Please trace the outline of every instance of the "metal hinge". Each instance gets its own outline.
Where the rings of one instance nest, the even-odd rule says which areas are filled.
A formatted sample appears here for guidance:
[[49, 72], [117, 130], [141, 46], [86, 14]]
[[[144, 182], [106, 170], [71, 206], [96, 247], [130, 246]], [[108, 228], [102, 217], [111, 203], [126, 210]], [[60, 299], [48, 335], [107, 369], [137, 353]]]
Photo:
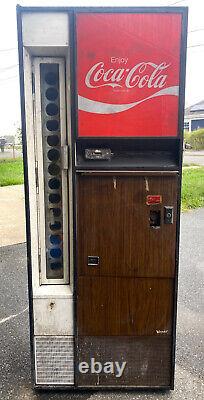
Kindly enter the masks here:
[[64, 170], [68, 170], [69, 168], [69, 146], [67, 145], [65, 145], [61, 147], [62, 161], [62, 167]]

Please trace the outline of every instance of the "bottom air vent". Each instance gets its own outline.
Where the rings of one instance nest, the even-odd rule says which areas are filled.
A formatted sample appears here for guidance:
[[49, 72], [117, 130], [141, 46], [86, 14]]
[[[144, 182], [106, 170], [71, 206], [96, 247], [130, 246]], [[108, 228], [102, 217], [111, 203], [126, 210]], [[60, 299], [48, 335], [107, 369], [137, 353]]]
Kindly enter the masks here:
[[35, 359], [36, 381], [37, 385], [74, 385], [74, 349], [73, 336], [36, 336], [35, 339]]

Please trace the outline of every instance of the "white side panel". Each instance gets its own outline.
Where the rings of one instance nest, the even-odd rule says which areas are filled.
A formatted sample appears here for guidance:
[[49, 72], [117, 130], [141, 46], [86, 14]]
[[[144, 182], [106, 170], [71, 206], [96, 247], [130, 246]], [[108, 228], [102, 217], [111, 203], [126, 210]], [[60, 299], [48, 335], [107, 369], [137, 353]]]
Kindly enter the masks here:
[[[41, 52], [44, 57], [51, 56], [59, 51], [64, 51], [67, 73], [66, 77], [67, 115], [64, 109], [60, 112], [64, 114], [63, 123], [63, 133], [67, 131], [65, 121], [67, 116], [68, 133], [69, 136], [68, 141], [70, 143], [70, 97], [69, 82], [70, 78], [69, 73], [68, 30], [68, 15], [65, 13], [26, 13], [22, 15], [23, 23], [24, 65], [24, 73], [26, 121], [26, 133], [28, 160], [28, 173], [29, 189], [31, 252], [32, 274], [33, 307], [34, 321], [34, 335], [38, 337], [45, 336], [45, 340], [51, 340], [50, 338], [55, 336], [60, 343], [59, 337], [65, 338], [66, 337], [70, 338], [73, 334], [73, 294], [72, 285], [62, 284], [42, 285], [40, 283], [40, 270], [46, 262], [42, 262], [42, 250], [44, 245], [44, 241], [40, 240], [41, 227], [39, 223], [39, 211], [42, 206], [39, 194], [43, 192], [36, 189], [37, 168], [39, 171], [39, 141], [37, 138], [42, 129], [36, 126], [36, 99], [32, 92], [33, 80], [32, 81], [33, 54], [34, 47], [37, 55]], [[65, 237], [72, 233], [72, 208], [70, 203], [70, 220], [68, 226], [67, 215], [68, 208], [62, 211], [66, 217], [66, 223], [64, 227]], [[65, 80], [63, 76], [61, 83], [61, 93], [65, 92]], [[72, 193], [71, 182], [71, 169], [68, 170], [70, 181], [69, 190], [70, 198]], [[63, 200], [64, 205], [68, 203], [68, 194], [66, 189]], [[67, 144], [63, 135], [62, 145]], [[61, 103], [65, 105], [65, 99], [63, 98]], [[71, 248], [71, 265], [73, 261]], [[64, 63], [59, 67], [64, 69]], [[68, 258], [68, 252], [64, 258]], [[67, 238], [65, 243], [69, 244]], [[71, 274], [72, 276], [72, 264], [71, 266]], [[71, 276], [71, 284], [73, 279]], [[63, 174], [66, 175], [64, 170]]]
[[73, 300], [70, 298], [60, 298], [51, 297], [47, 298], [34, 298], [33, 302], [34, 308], [34, 335], [42, 335], [40, 336], [49, 335], [73, 335]]
[[56, 46], [68, 46], [69, 39], [68, 22], [68, 14], [59, 12], [58, 13], [50, 12], [37, 13], [33, 13], [28, 12], [23, 14], [22, 19], [23, 45], [29, 47], [36, 46], [40, 47], [49, 46], [55, 47]]

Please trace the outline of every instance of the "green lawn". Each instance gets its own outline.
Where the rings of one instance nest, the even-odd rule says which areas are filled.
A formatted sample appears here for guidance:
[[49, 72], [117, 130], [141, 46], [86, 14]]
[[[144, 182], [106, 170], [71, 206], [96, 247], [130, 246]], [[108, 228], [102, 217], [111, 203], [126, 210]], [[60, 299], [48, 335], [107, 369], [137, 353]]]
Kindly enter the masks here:
[[11, 185], [22, 184], [24, 180], [23, 173], [23, 163], [22, 158], [17, 158], [15, 159], [4, 159], [0, 160], [0, 186], [6, 186]]
[[[183, 168], [182, 193], [182, 211], [184, 211], [200, 207], [204, 207], [204, 167], [194, 167], [191, 166]], [[23, 183], [23, 162], [21, 158], [16, 159], [0, 160], [0, 186], [14, 185]]]
[[204, 207], [204, 167], [187, 167], [183, 169], [182, 192], [182, 211], [184, 211], [200, 207]]

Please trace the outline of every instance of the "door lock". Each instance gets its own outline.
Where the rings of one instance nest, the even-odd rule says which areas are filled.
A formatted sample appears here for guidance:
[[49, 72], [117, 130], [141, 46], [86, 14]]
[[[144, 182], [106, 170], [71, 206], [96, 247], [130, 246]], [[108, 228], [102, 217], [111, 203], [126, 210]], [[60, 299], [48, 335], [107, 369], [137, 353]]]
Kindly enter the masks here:
[[173, 207], [171, 206], [164, 206], [164, 223], [167, 224], [173, 224]]

